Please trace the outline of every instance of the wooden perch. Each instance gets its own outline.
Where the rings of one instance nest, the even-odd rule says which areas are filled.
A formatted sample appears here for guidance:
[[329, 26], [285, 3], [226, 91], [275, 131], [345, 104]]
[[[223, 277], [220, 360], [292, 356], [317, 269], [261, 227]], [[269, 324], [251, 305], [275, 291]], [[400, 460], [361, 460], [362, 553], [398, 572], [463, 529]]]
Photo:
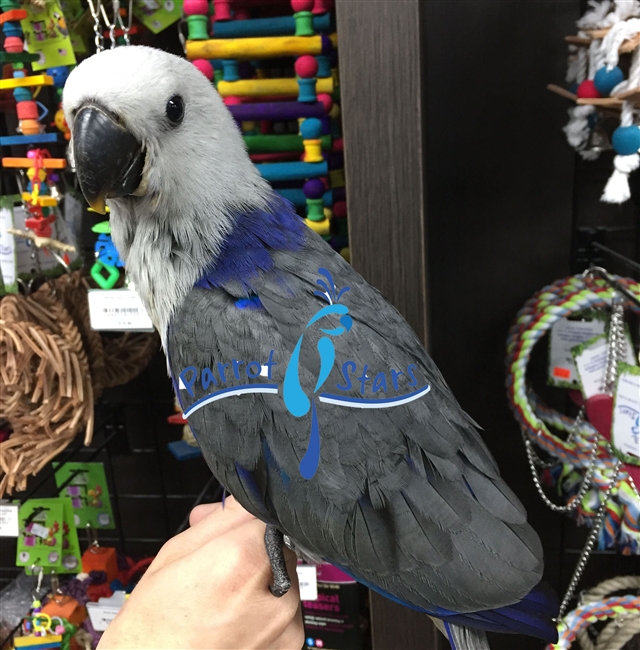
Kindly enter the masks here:
[[547, 89], [563, 97], [572, 101], [577, 101], [577, 95], [562, 87], [554, 84], [548, 84]]
[[75, 252], [76, 248], [72, 245], [64, 243], [54, 239], [46, 237], [40, 237], [31, 232], [13, 228], [8, 228], [7, 231], [10, 234], [28, 239], [34, 242], [35, 246], [39, 248], [47, 248], [56, 249], [65, 252]]
[[[595, 30], [585, 30], [587, 37], [576, 36], [574, 35], [565, 36], [565, 41], [570, 44], [581, 46], [589, 46], [593, 40], [600, 39], [604, 37], [610, 28]], [[619, 48], [619, 53], [622, 54], [629, 53], [636, 49], [640, 44], [640, 33], [632, 38], [624, 41]]]

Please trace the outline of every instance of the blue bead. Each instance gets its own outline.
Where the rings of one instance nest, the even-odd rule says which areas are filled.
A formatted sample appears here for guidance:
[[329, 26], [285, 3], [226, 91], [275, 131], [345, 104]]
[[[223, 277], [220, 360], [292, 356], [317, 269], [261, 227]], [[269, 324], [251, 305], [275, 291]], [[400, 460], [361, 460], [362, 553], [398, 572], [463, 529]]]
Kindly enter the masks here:
[[52, 77], [56, 88], [62, 88], [65, 84], [70, 72], [69, 66], [57, 66], [46, 69], [46, 73]]
[[614, 132], [611, 140], [613, 148], [618, 155], [630, 155], [636, 153], [640, 148], [640, 127], [634, 125], [623, 127], [618, 127]]
[[11, 36], [18, 37], [23, 37], [23, 31], [20, 22], [13, 21], [5, 22], [2, 28], [6, 38]]
[[17, 88], [13, 90], [13, 95], [16, 102], [29, 101], [32, 99], [32, 95], [30, 91], [26, 88]]
[[321, 137], [322, 131], [322, 124], [320, 120], [316, 118], [308, 118], [303, 121], [300, 128], [300, 134], [304, 140], [317, 139]]
[[599, 93], [604, 96], [609, 96], [612, 90], [625, 79], [622, 71], [617, 65], [609, 71], [605, 65], [597, 71], [594, 80], [594, 84]]
[[231, 82], [240, 80], [239, 67], [238, 61], [234, 59], [222, 60], [223, 71], [223, 75], [224, 81]]
[[298, 101], [305, 103], [312, 103], [317, 101], [316, 88], [316, 78], [309, 79], [305, 78], [297, 78], [299, 89]]

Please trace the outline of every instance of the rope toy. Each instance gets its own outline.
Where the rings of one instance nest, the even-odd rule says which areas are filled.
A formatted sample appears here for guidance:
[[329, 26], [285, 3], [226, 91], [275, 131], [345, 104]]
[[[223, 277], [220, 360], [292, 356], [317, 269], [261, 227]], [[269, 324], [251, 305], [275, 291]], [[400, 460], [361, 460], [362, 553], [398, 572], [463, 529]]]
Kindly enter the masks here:
[[[640, 590], [640, 576], [624, 576], [605, 581], [583, 596], [583, 604], [563, 617], [558, 623], [559, 639], [557, 644], [548, 645], [547, 650], [565, 650], [571, 647], [573, 642], [577, 637], [583, 650], [621, 650], [631, 638], [640, 633], [640, 595], [609, 596], [613, 593], [628, 589]], [[612, 619], [599, 633], [596, 643], [592, 641], [587, 631], [588, 627], [597, 622]]]
[[[535, 345], [559, 319], [594, 309], [611, 307], [614, 290], [602, 280], [592, 280], [587, 287], [582, 275], [563, 279], [545, 287], [525, 303], [510, 330], [507, 342], [507, 389], [510, 405], [523, 434], [534, 481], [542, 498], [552, 510], [574, 514], [579, 524], [599, 525], [598, 514], [602, 508], [602, 526], [598, 541], [600, 548], [617, 548], [625, 554], [640, 554], [640, 496], [627, 467], [619, 463], [606, 439], [589, 423], [579, 418], [574, 420], [545, 405], [526, 380], [527, 366]], [[544, 495], [538, 474], [541, 469], [544, 482], [557, 485], [565, 495], [568, 503], [560, 506], [553, 503]], [[615, 277], [616, 281], [635, 296], [640, 296], [640, 284], [630, 279]], [[534, 453], [534, 443], [552, 457], [550, 462], [543, 461]], [[637, 314], [640, 310], [628, 300], [624, 305]], [[564, 439], [551, 429], [568, 434]]]

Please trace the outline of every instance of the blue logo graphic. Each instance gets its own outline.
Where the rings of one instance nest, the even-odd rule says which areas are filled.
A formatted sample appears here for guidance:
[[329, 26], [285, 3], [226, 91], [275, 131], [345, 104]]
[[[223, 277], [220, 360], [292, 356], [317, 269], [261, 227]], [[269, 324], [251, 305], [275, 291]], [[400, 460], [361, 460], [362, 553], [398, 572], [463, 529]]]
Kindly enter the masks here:
[[[296, 417], [303, 417], [311, 409], [311, 427], [309, 445], [299, 467], [302, 478], [311, 479], [315, 474], [319, 463], [320, 451], [319, 429], [315, 404], [303, 391], [299, 379], [299, 357], [304, 336], [304, 332], [298, 340], [286, 370], [283, 388], [283, 396], [285, 404], [290, 413]], [[320, 331], [328, 335], [318, 340], [317, 349], [320, 356], [320, 370], [313, 395], [319, 391], [333, 369], [335, 358], [335, 347], [330, 337], [337, 337], [350, 331], [353, 323], [347, 307], [338, 303], [342, 295], [350, 289], [346, 287], [336, 294], [336, 288], [330, 272], [320, 267], [319, 272], [330, 283], [318, 278], [317, 282], [325, 291], [316, 290], [314, 294], [327, 301], [328, 305], [322, 308], [310, 319], [305, 328], [306, 329], [326, 316], [334, 314], [340, 315], [339, 321], [341, 326], [330, 329], [320, 328]]]
[[[320, 268], [317, 284], [321, 287], [313, 293], [326, 302], [307, 323], [297, 342], [285, 371], [283, 386], [283, 397], [286, 408], [295, 418], [304, 417], [311, 411], [310, 433], [307, 448], [299, 466], [300, 475], [307, 479], [313, 478], [319, 466], [320, 454], [320, 434], [315, 401], [350, 408], [371, 409], [396, 407], [418, 399], [429, 392], [430, 386], [426, 384], [419, 388], [415, 374], [416, 364], [409, 364], [405, 371], [392, 368], [387, 372], [369, 373], [368, 364], [363, 366], [360, 376], [356, 375], [358, 369], [355, 361], [348, 360], [343, 363], [341, 369], [343, 382], [335, 385], [336, 390], [347, 393], [352, 391], [359, 386], [360, 397], [324, 392], [320, 392], [332, 371], [335, 363], [335, 348], [333, 340], [349, 332], [353, 326], [353, 320], [346, 305], [340, 303], [340, 298], [351, 289], [345, 286], [338, 292], [330, 272], [324, 268]], [[198, 380], [203, 391], [209, 391], [210, 386], [214, 386], [215, 390], [196, 400], [183, 411], [185, 419], [205, 405], [226, 398], [251, 393], [278, 394], [278, 383], [248, 383], [227, 387], [221, 387], [233, 378], [237, 381], [244, 379], [253, 380], [262, 377], [272, 381], [272, 369], [279, 363], [274, 360], [274, 349], [265, 362], [232, 359], [230, 363], [217, 363], [215, 368], [198, 369], [194, 366], [187, 367], [180, 374], [179, 388], [194, 398], [193, 386]], [[306, 330], [326, 317], [337, 317], [340, 324], [336, 327], [320, 327], [320, 332], [326, 335], [319, 339], [316, 346], [320, 359], [320, 369], [312, 395], [307, 395], [301, 386], [299, 374], [300, 357]], [[415, 389], [410, 393], [394, 397], [375, 398], [365, 397], [365, 391], [369, 381], [374, 395], [380, 392], [387, 394], [389, 379], [394, 390], [400, 391], [399, 378], [406, 377], [406, 386]]]

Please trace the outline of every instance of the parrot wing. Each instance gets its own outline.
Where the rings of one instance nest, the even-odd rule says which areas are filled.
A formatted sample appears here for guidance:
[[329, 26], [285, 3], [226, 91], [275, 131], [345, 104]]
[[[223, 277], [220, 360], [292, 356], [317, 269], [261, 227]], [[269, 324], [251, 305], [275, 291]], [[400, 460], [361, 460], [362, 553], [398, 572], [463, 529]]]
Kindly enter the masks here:
[[[462, 411], [432, 360], [402, 316], [319, 237], [310, 231], [300, 252], [273, 252], [274, 268], [252, 278], [249, 293], [243, 284], [229, 281], [223, 287], [195, 288], [174, 318], [167, 337], [170, 366], [186, 415], [212, 471], [245, 508], [268, 523], [274, 524], [302, 548], [339, 567], [367, 585], [409, 606], [438, 615], [494, 609], [518, 603], [538, 584], [542, 571], [542, 549], [537, 535], [527, 523], [524, 507], [503, 481], [471, 418]], [[248, 393], [207, 402], [212, 393], [248, 384], [278, 387], [278, 394]], [[378, 408], [362, 407], [374, 400], [417, 394], [427, 386], [429, 391], [408, 402]], [[314, 466], [314, 421], [319, 445], [317, 469], [311, 478], [303, 478], [299, 467], [304, 457]], [[318, 313], [330, 303], [343, 305], [341, 312]], [[295, 417], [283, 399], [282, 386], [291, 404], [303, 414]], [[179, 375], [190, 390], [177, 386]]]

